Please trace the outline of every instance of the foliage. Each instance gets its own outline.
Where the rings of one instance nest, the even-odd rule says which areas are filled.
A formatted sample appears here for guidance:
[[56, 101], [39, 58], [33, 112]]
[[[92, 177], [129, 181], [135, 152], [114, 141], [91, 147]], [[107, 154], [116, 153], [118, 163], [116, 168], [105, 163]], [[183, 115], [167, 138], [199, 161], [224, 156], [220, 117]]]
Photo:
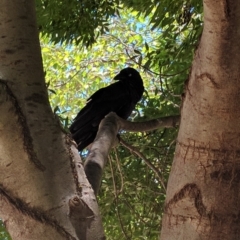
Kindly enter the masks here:
[[97, 1], [93, 0], [81, 0], [83, 1], [73, 0], [68, 1], [60, 0], [36, 0], [37, 11], [39, 30], [41, 30], [43, 34], [48, 34], [53, 42], [65, 42], [70, 43], [74, 41], [76, 43], [83, 43], [88, 46], [95, 42], [95, 38], [107, 30], [109, 16], [114, 16], [117, 11], [118, 13], [119, 0], [112, 1], [106, 0]]
[[6, 230], [3, 222], [0, 218], [0, 240], [11, 240], [11, 238], [7, 231]]
[[123, 12], [122, 10], [124, 6], [129, 9], [133, 9], [138, 13], [138, 17], [142, 14], [146, 20], [146, 18], [150, 18], [149, 24], [153, 24], [151, 30], [158, 28], [163, 30], [171, 35], [175, 32], [177, 37], [179, 32], [187, 29], [190, 24], [195, 32], [191, 37], [192, 39], [188, 42], [193, 42], [198, 37], [200, 21], [197, 15], [201, 15], [202, 11], [202, 3], [196, 0], [174, 1], [164, 0], [160, 2], [156, 0], [121, 0], [123, 1], [117, 0], [112, 1], [106, 0], [101, 0], [97, 1], [93, 0], [82, 0], [84, 1], [72, 0], [67, 1], [61, 0], [36, 0], [38, 23], [39, 29], [43, 35], [48, 35], [54, 43], [62, 42], [80, 44], [87, 46], [91, 46], [97, 39], [101, 35], [109, 32], [109, 28], [111, 25], [111, 19], [120, 16]]
[[[184, 29], [174, 20], [172, 29], [151, 29], [151, 17], [144, 17], [136, 12], [131, 12], [126, 10], [121, 13], [121, 17], [115, 16], [109, 20], [108, 32], [99, 37], [91, 49], [79, 48], [77, 44], [49, 44], [49, 38], [42, 37], [42, 50], [51, 103], [53, 108], [60, 117], [66, 128], [71, 120], [83, 106], [87, 98], [98, 89], [110, 83], [114, 75], [126, 65], [135, 67], [140, 71], [143, 78], [146, 90], [144, 96], [131, 117], [133, 121], [145, 120], [162, 116], [179, 114], [180, 105], [184, 82], [187, 78], [188, 71], [201, 28], [200, 24], [194, 28], [193, 24], [188, 23], [188, 27]], [[99, 201], [104, 221], [106, 234], [109, 239], [156, 239], [159, 233], [159, 229], [165, 196], [165, 190], [174, 150], [177, 129], [162, 129], [148, 133], [128, 133], [124, 132], [120, 135], [126, 142], [136, 149], [131, 151], [122, 145], [113, 150], [109, 158], [109, 163], [104, 173]], [[158, 174], [146, 165], [150, 162], [158, 170]], [[201, 15], [195, 15], [195, 21], [201, 21]], [[85, 157], [86, 151], [81, 156]]]

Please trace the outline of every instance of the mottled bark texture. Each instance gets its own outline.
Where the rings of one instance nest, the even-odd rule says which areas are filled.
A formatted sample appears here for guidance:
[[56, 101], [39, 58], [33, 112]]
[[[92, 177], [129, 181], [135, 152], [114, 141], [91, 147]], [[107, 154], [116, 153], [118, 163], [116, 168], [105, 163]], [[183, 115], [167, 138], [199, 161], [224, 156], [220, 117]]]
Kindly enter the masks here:
[[103, 239], [104, 236], [95, 196], [87, 180], [77, 151], [72, 142], [62, 131], [50, 108], [44, 77], [37, 28], [35, 18], [35, 11], [34, 0], [23, 1], [15, 0], [0, 0], [0, 7], [0, 140], [0, 218], [4, 221], [5, 225], [13, 240], [70, 239]]
[[101, 181], [104, 168], [107, 162], [108, 154], [110, 150], [115, 144], [118, 141], [116, 137], [118, 132], [122, 130], [134, 132], [148, 131], [160, 128], [170, 128], [175, 127], [179, 124], [180, 116], [172, 116], [164, 117], [143, 122], [131, 122], [118, 117], [115, 113], [111, 112], [102, 120], [99, 126], [98, 132], [96, 137], [90, 148], [89, 154], [85, 162], [84, 167], [86, 175], [96, 195], [97, 195], [101, 184]]
[[176, 152], [167, 188], [167, 195], [161, 236], [161, 240], [195, 240], [216, 239], [233, 240], [240, 239], [240, 196], [239, 192], [240, 186], [240, 68], [240, 0], [204, 0], [204, 28], [199, 45], [196, 51], [189, 79], [186, 85], [185, 96], [181, 113], [181, 123], [177, 143]]

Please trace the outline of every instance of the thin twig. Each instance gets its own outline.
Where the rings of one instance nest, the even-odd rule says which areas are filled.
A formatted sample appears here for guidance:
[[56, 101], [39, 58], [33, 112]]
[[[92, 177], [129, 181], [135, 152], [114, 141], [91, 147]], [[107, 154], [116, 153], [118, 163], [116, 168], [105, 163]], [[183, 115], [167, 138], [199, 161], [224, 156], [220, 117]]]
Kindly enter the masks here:
[[171, 148], [174, 143], [176, 143], [176, 139], [174, 139], [170, 144], [168, 148], [167, 152], [165, 156], [165, 162], [169, 154]]
[[114, 193], [113, 193], [116, 200], [117, 198], [117, 191], [116, 187], [115, 178], [113, 173], [114, 171], [113, 172], [112, 161], [112, 157], [109, 155], [108, 159], [109, 161], [111, 173], [113, 186]]
[[157, 168], [143, 155], [140, 151], [131, 145], [126, 142], [121, 138], [120, 139], [120, 143], [125, 147], [131, 152], [142, 159], [149, 168], [156, 174], [162, 185], [162, 186], [166, 192], [166, 187], [162, 178], [161, 174]]
[[114, 193], [113, 192], [114, 196], [114, 201], [116, 206], [116, 210], [119, 221], [122, 231], [122, 232], [124, 235], [126, 239], [130, 239], [129, 238], [125, 230], [124, 225], [121, 218], [118, 207], [119, 206], [118, 201], [118, 192], [116, 186], [115, 178], [112, 164], [112, 157], [109, 156], [109, 161], [111, 172], [113, 185]]
[[118, 151], [117, 153], [116, 148], [114, 148], [114, 151], [116, 158], [117, 167], [120, 175], [121, 183], [121, 187], [119, 191], [117, 192], [120, 193], [123, 191], [124, 182], [123, 179], [122, 169], [121, 171], [120, 163], [118, 155]]

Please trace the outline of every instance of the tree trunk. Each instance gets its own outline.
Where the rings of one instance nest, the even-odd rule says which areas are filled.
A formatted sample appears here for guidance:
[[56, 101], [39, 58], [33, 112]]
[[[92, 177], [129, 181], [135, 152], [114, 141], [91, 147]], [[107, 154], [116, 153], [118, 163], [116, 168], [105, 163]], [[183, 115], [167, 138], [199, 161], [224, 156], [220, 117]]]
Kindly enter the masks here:
[[0, 7], [0, 103], [0, 218], [4, 221], [5, 225], [13, 240], [70, 239], [104, 239], [103, 230], [95, 196], [87, 180], [77, 151], [68, 137], [62, 132], [58, 121], [54, 116], [50, 107], [44, 77], [37, 29], [36, 25], [34, 0], [23, 1], [15, 0], [0, 0]]
[[195, 55], [189, 80], [186, 85], [185, 97], [183, 102], [181, 122], [175, 156], [167, 189], [167, 195], [161, 236], [161, 240], [176, 239], [193, 240], [216, 239], [233, 240], [240, 239], [240, 197], [239, 193], [240, 183], [240, 65], [240, 0], [217, 0], [204, 0], [204, 28], [200, 43]]

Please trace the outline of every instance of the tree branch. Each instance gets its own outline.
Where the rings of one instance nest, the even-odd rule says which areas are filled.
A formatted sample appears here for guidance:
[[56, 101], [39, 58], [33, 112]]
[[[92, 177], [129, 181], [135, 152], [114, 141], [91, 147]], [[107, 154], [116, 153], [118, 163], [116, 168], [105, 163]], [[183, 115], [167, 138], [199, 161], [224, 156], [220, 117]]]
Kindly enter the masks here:
[[[111, 112], [101, 121], [97, 135], [93, 143], [88, 156], [85, 162], [84, 167], [86, 175], [96, 195], [97, 195], [100, 187], [103, 169], [107, 161], [107, 157], [110, 150], [112, 146], [113, 146], [117, 139], [116, 137], [119, 130], [123, 130], [135, 132], [148, 131], [160, 128], [167, 127], [165, 128], [175, 127], [179, 125], [180, 119], [180, 115], [160, 118], [144, 122], [130, 122], [119, 117], [115, 113]], [[156, 173], [162, 183], [163, 187], [165, 188], [164, 184], [162, 181], [161, 176], [159, 177], [158, 171], [147, 161], [144, 162], [148, 162], [148, 165], [151, 165], [151, 169]], [[135, 150], [135, 154], [146, 160], [144, 156], [140, 153]]]
[[121, 138], [120, 141], [121, 144], [131, 152], [142, 159], [149, 168], [155, 173], [162, 185], [162, 186], [166, 192], [166, 187], [163, 179], [159, 170], [144, 156], [138, 149], [131, 145], [126, 142]]
[[161, 128], [172, 128], [178, 126], [180, 122], [180, 115], [163, 117], [143, 122], [132, 122], [122, 119], [119, 117], [114, 113], [109, 113], [111, 114], [115, 114], [117, 119], [118, 122], [119, 120], [119, 128], [122, 130], [124, 130], [132, 132], [142, 132], [155, 130]]
[[96, 196], [97, 194], [100, 186], [103, 169], [107, 161], [107, 158], [108, 154], [116, 139], [117, 133], [119, 130], [119, 123], [116, 119], [115, 114], [110, 113], [101, 121], [97, 135], [91, 147], [90, 152], [85, 162], [84, 167], [86, 175], [95, 193]]

